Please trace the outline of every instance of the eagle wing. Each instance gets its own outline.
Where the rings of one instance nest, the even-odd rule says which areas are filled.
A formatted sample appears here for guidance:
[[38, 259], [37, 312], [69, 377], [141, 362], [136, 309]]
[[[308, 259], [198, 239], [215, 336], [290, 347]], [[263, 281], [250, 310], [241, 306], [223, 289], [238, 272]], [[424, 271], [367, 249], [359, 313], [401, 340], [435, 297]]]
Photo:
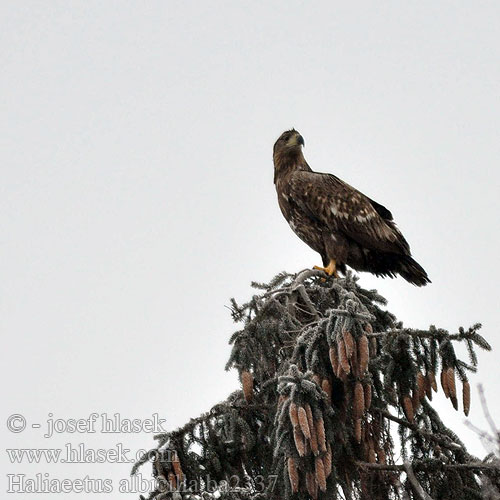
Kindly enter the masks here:
[[339, 231], [358, 243], [367, 249], [410, 255], [409, 245], [393, 221], [391, 212], [381, 205], [366, 196], [334, 175], [305, 171], [296, 171], [290, 176], [288, 196], [310, 217], [327, 226], [333, 231]]

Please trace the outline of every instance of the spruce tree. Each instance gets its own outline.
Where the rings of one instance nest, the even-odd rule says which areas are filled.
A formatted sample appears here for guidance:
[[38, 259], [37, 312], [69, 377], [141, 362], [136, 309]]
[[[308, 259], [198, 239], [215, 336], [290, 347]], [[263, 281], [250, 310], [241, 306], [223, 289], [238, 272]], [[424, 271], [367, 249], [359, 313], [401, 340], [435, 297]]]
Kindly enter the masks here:
[[[434, 325], [423, 331], [406, 327], [384, 308], [386, 301], [376, 291], [363, 289], [354, 275], [348, 273], [345, 278], [328, 278], [322, 271], [306, 270], [294, 275], [281, 273], [268, 284], [252, 283], [257, 292], [246, 304], [231, 303], [232, 317], [242, 327], [231, 336], [232, 351], [226, 369], [238, 369], [242, 387], [208, 412], [191, 420], [181, 428], [157, 436], [157, 446], [136, 463], [133, 472], [150, 460], [157, 487], [149, 495], [150, 499], [306, 499], [364, 499], [384, 500], [396, 498], [425, 500], [494, 498], [500, 490], [500, 469], [498, 457], [489, 456], [482, 460], [470, 455], [457, 435], [444, 424], [431, 404], [434, 393], [441, 389], [454, 408], [468, 415], [471, 405], [471, 392], [468, 374], [477, 370], [476, 348], [490, 350], [489, 343], [479, 334], [480, 324], [451, 333]], [[465, 361], [457, 357], [455, 346], [461, 343], [466, 345], [469, 360]]]

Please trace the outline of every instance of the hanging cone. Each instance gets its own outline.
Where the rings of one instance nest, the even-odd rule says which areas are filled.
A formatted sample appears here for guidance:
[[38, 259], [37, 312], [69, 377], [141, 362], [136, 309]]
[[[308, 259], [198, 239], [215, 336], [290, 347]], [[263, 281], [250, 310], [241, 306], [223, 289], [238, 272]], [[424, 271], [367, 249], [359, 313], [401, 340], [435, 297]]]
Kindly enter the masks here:
[[251, 373], [247, 371], [243, 371], [241, 374], [241, 379], [243, 388], [243, 392], [245, 399], [248, 403], [252, 401], [253, 397], [253, 387], [254, 381], [252, 373]]
[[328, 403], [331, 404], [332, 400], [332, 387], [330, 382], [328, 378], [324, 378], [321, 384], [321, 386], [322, 390], [327, 394], [328, 398]]
[[441, 372], [441, 385], [443, 389], [444, 395], [445, 393], [446, 398], [449, 398], [450, 396], [448, 385], [448, 382], [445, 369], [443, 368]]
[[357, 381], [354, 387], [353, 408], [353, 417], [356, 419], [360, 418], [363, 414], [365, 409], [364, 395], [364, 391], [361, 382]]
[[369, 344], [368, 339], [365, 334], [359, 338], [357, 343], [358, 351], [358, 360], [359, 366], [360, 376], [363, 376], [366, 372], [368, 367], [370, 355], [369, 352]]
[[315, 425], [318, 445], [320, 450], [323, 452], [327, 451], [326, 440], [324, 421], [322, 417], [321, 417], [315, 421]]
[[470, 385], [468, 381], [464, 379], [463, 386], [463, 407], [465, 416], [468, 416], [470, 409]]
[[446, 379], [450, 398], [455, 409], [456, 410], [458, 410], [458, 405], [456, 389], [455, 376], [455, 371], [453, 367], [449, 367], [446, 371]]
[[298, 419], [300, 428], [305, 437], [305, 438], [309, 440], [311, 436], [311, 433], [309, 428], [307, 415], [306, 411], [302, 406], [298, 406], [297, 411], [298, 409]]
[[306, 488], [310, 496], [315, 500], [318, 498], [318, 485], [316, 481], [315, 475], [314, 473], [310, 471], [306, 473]]
[[316, 481], [321, 491], [326, 491], [326, 478], [323, 461], [321, 457], [317, 456], [315, 460], [315, 475]]
[[343, 331], [343, 338], [345, 346], [346, 354], [348, 359], [351, 359], [355, 349], [355, 342], [351, 332], [347, 331]]
[[294, 440], [295, 444], [299, 457], [303, 457], [307, 454], [306, 453], [305, 439], [303, 434], [299, 427], [295, 427], [293, 431]]
[[409, 422], [412, 423], [414, 422], [414, 412], [411, 398], [407, 395], [403, 397], [403, 409], [406, 417]]
[[293, 457], [289, 457], [288, 460], [288, 474], [290, 483], [292, 490], [293, 493], [297, 493], [299, 488], [299, 477], [298, 468], [295, 460]]
[[420, 370], [417, 374], [416, 379], [417, 392], [418, 400], [420, 401], [425, 397], [426, 391], [426, 379], [421, 371]]
[[328, 478], [332, 471], [332, 453], [331, 448], [329, 443], [328, 442], [327, 449], [327, 450], [323, 458], [323, 461], [325, 473], [326, 478]]
[[354, 421], [354, 436], [357, 443], [359, 443], [361, 442], [362, 432], [361, 419], [359, 418]]
[[369, 409], [371, 405], [372, 395], [372, 387], [370, 383], [366, 383], [363, 387], [364, 387], [364, 405], [366, 410], [370, 410]]
[[425, 377], [424, 375], [425, 393], [426, 395], [429, 400], [432, 401], [432, 391], [431, 382], [427, 373]]
[[337, 352], [340, 368], [341, 366], [342, 370], [345, 374], [349, 374], [350, 372], [350, 367], [348, 359], [346, 352], [346, 347], [344, 342], [340, 340], [337, 344], [337, 348], [338, 348]]
[[289, 407], [289, 417], [292, 425], [294, 429], [298, 427], [299, 427], [298, 411], [297, 406], [293, 401], [292, 401]]
[[436, 379], [434, 371], [429, 371], [427, 374], [427, 376], [431, 385], [433, 391], [436, 392], [437, 392], [438, 388], [437, 387]]
[[169, 472], [168, 475], [168, 481], [172, 490], [175, 490], [177, 486], [177, 483], [176, 476], [173, 472]]
[[315, 456], [319, 454], [317, 435], [313, 419], [312, 411], [309, 403], [306, 403], [305, 408], [308, 422], [308, 426], [310, 431], [310, 443], [312, 452]]

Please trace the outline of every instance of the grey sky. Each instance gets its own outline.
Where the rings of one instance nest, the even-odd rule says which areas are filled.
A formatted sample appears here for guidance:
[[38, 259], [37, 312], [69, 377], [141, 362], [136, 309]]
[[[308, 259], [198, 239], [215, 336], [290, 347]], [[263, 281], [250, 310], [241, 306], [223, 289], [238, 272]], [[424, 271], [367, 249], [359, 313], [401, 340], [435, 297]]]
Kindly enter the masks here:
[[[493, 414], [500, 415], [497, 386], [499, 249], [498, 225], [500, 96], [500, 4], [496, 2], [255, 2], [7, 1], [0, 3], [1, 31], [0, 134], [1, 166], [1, 302], [4, 343], [1, 364], [3, 388], [2, 422], [12, 413], [24, 413], [29, 423], [45, 421], [50, 411], [57, 418], [85, 418], [92, 412], [121, 413], [124, 418], [145, 418], [159, 412], [171, 429], [210, 407], [238, 386], [235, 376], [222, 371], [230, 350], [226, 342], [233, 328], [226, 305], [230, 296], [247, 299], [251, 280], [265, 281], [281, 270], [295, 271], [321, 263], [317, 255], [294, 236], [279, 212], [272, 180], [272, 144], [282, 131], [293, 126], [306, 138], [305, 156], [314, 170], [333, 172], [389, 208], [434, 283], [420, 290], [401, 280], [383, 280], [362, 274], [361, 285], [379, 290], [389, 301], [389, 309], [410, 326], [425, 327], [432, 323], [450, 329], [483, 321], [483, 333], [497, 351], [480, 356], [480, 372], [471, 382], [484, 382]], [[118, 441], [133, 449], [154, 444], [150, 435], [67, 435], [45, 440], [39, 430], [30, 429], [21, 434], [8, 433], [2, 423], [2, 440], [6, 447], [57, 447], [69, 442], [111, 449]], [[48, 472], [54, 478], [93, 477], [112, 478], [115, 496], [119, 479], [128, 475], [130, 465], [12, 465], [1, 451], [6, 473]], [[439, 395], [436, 406], [458, 433], [464, 432], [463, 418]], [[474, 453], [485, 454], [477, 438], [467, 430], [464, 437]], [[471, 420], [481, 427], [483, 420], [474, 391]]]

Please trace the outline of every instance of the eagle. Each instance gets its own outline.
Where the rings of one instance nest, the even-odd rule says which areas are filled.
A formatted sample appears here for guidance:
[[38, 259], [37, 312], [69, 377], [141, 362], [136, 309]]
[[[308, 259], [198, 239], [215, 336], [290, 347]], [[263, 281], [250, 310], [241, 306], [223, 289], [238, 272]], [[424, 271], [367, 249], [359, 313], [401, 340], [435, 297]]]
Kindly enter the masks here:
[[389, 210], [332, 174], [314, 172], [305, 160], [302, 149], [305, 144], [304, 139], [298, 131], [294, 129], [284, 132], [275, 143], [273, 148], [274, 180], [281, 212], [296, 235], [313, 249], [320, 254], [324, 267], [314, 266], [315, 269], [322, 270], [330, 276], [338, 277], [338, 271], [345, 274], [347, 265], [358, 271], [367, 271], [379, 276], [392, 278], [399, 275], [416, 286], [423, 286], [430, 282], [425, 270], [412, 258], [409, 245], [401, 232], [397, 227]]

